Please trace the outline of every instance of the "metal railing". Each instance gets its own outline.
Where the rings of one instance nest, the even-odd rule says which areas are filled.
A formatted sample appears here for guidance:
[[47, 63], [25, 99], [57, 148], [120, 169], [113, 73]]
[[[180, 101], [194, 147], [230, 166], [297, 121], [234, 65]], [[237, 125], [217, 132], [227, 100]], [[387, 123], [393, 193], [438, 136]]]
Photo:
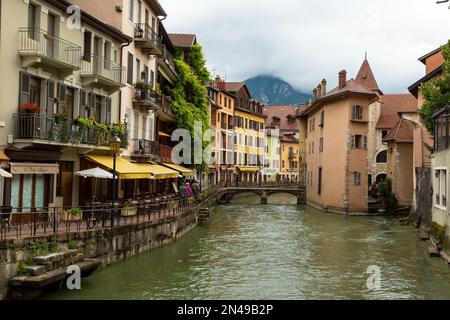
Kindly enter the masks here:
[[162, 58], [164, 61], [175, 74], [176, 74], [176, 70], [175, 63], [174, 63], [172, 54], [167, 49], [165, 45], [163, 45], [162, 54]]
[[171, 116], [173, 116], [172, 107], [172, 101], [170, 97], [163, 95], [161, 97], [161, 107], [162, 111]]
[[156, 106], [160, 106], [162, 102], [162, 100], [161, 95], [159, 95], [153, 90], [147, 87], [143, 86], [135, 85], [134, 90], [134, 98], [136, 102], [150, 102], [154, 104]]
[[82, 75], [91, 75], [98, 76], [117, 83], [121, 85], [125, 85], [126, 77], [126, 68], [120, 64], [104, 58], [104, 57], [96, 55], [92, 55], [84, 57], [82, 65]]
[[200, 201], [204, 200], [201, 194], [196, 197], [185, 198], [161, 196], [157, 198], [135, 200], [133, 205], [126, 205], [122, 204], [116, 205], [114, 211], [111, 204], [96, 204], [91, 206], [79, 207], [81, 214], [77, 215], [73, 214], [73, 208], [62, 207], [52, 208], [7, 208], [3, 207], [0, 214], [0, 239], [26, 238], [94, 230], [108, 229], [112, 227], [116, 227], [146, 223], [158, 224], [169, 220], [186, 213], [200, 206]]
[[[79, 127], [74, 120], [62, 120], [52, 116], [48, 116], [35, 113], [19, 113], [13, 115], [13, 133], [14, 139], [33, 140], [42, 140], [56, 143], [80, 145], [84, 144], [88, 145], [109, 146], [110, 135], [106, 132], [101, 132], [95, 127], [91, 129]], [[126, 134], [120, 137], [122, 141], [122, 147], [126, 147], [128, 143]]]
[[54, 61], [62, 63], [75, 69], [81, 69], [81, 47], [64, 39], [48, 33], [49, 32], [36, 28], [19, 28], [20, 40], [20, 53], [24, 55], [35, 55], [53, 60]]
[[158, 156], [160, 153], [160, 147], [158, 142], [156, 141], [152, 141], [144, 139], [134, 139], [132, 140], [133, 146], [133, 151], [134, 155], [153, 155]]
[[134, 36], [135, 40], [142, 41], [146, 41], [151, 42], [154, 47], [160, 49], [158, 50], [162, 50], [162, 40], [149, 24], [145, 23], [136, 23], [135, 26], [135, 34]]

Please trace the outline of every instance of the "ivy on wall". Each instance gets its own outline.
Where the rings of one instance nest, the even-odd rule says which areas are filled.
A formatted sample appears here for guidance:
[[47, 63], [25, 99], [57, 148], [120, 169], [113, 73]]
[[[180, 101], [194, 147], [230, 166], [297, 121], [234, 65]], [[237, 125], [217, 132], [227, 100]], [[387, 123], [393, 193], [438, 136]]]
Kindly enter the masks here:
[[[169, 91], [172, 98], [172, 111], [175, 116], [177, 128], [182, 128], [190, 131], [193, 144], [194, 130], [194, 122], [199, 120], [202, 124], [202, 134], [210, 129], [209, 116], [206, 94], [206, 85], [210, 78], [210, 74], [206, 67], [206, 61], [200, 45], [196, 44], [192, 49], [183, 56], [182, 51], [178, 51], [174, 60], [179, 79], [174, 88]], [[198, 172], [206, 172], [208, 164], [204, 163], [201, 165], [193, 165]], [[207, 148], [208, 142], [203, 142], [203, 148]], [[192, 163], [194, 163], [194, 155], [192, 151]]]
[[419, 112], [422, 122], [431, 134], [433, 131], [433, 124], [430, 117], [436, 112], [447, 106], [450, 102], [450, 39], [447, 44], [442, 48], [442, 52], [444, 59], [443, 72], [442, 76], [433, 79], [421, 85], [421, 91], [424, 99], [424, 103]]

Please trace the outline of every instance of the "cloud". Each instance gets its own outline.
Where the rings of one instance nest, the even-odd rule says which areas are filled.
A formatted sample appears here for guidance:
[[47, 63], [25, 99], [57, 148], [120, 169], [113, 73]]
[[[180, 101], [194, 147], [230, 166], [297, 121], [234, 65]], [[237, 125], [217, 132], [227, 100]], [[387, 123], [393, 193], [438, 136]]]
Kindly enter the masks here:
[[255, 0], [159, 0], [169, 15], [165, 23], [168, 32], [195, 33], [204, 49], [209, 68], [222, 75], [226, 73], [229, 80], [238, 81], [260, 74], [270, 74], [279, 76], [303, 91], [308, 92], [323, 78], [327, 78], [331, 86], [337, 85], [338, 71], [346, 69], [351, 77], [355, 77], [367, 50], [369, 59], [380, 86], [386, 92], [405, 92], [407, 87], [424, 75], [424, 66], [417, 61], [418, 57], [445, 43], [450, 37], [450, 12], [445, 5], [437, 5], [435, 0], [284, 0], [271, 1]]

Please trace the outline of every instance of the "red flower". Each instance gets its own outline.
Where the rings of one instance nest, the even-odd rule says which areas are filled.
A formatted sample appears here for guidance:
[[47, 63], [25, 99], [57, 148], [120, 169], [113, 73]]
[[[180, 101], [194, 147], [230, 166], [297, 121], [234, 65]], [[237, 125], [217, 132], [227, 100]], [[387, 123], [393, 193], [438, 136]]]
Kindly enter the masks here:
[[42, 110], [37, 104], [31, 103], [26, 103], [22, 105], [21, 110], [21, 111], [29, 113], [41, 113], [42, 111]]

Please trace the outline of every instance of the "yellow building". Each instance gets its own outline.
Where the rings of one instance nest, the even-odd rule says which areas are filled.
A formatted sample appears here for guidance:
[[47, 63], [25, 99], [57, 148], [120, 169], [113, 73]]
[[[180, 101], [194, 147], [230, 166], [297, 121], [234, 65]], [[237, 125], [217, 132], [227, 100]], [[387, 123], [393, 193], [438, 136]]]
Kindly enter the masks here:
[[277, 130], [267, 130], [266, 143], [266, 147], [264, 161], [264, 168], [262, 171], [262, 178], [264, 182], [274, 182], [278, 181], [280, 176], [281, 170], [281, 149], [280, 138], [279, 134]]
[[298, 182], [299, 172], [299, 140], [292, 136], [284, 135], [280, 137], [281, 151], [281, 178], [283, 181]]

